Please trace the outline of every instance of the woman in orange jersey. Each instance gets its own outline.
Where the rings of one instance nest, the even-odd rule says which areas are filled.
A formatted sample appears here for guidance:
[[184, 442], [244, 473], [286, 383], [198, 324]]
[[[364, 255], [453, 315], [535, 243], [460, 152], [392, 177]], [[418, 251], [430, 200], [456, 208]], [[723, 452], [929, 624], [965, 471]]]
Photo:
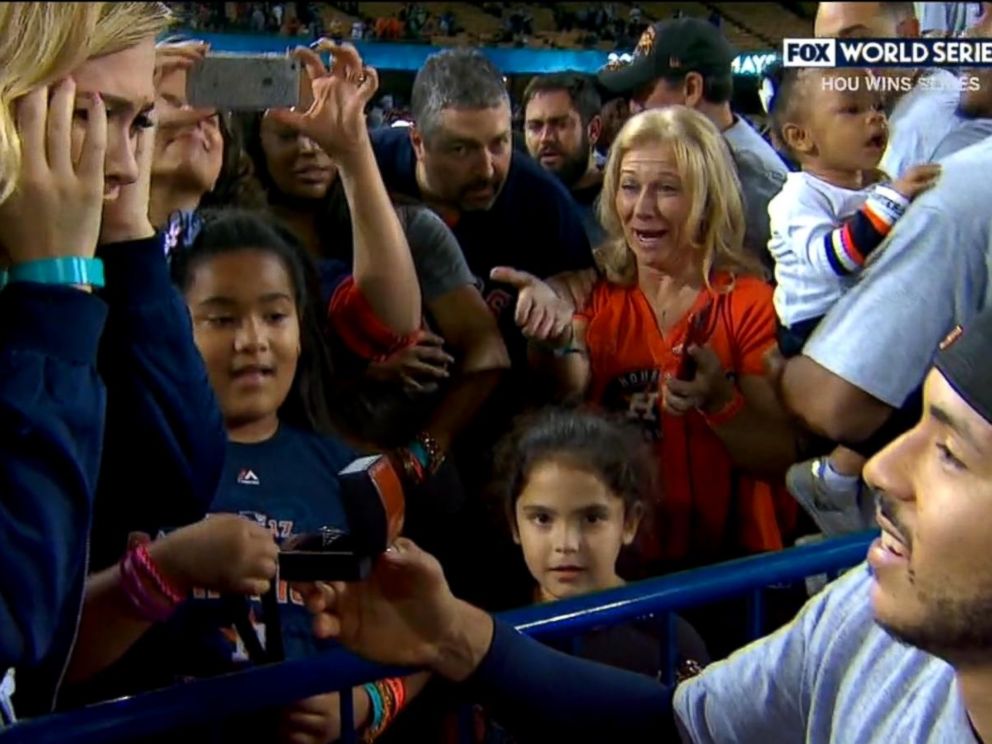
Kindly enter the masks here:
[[[704, 116], [683, 106], [643, 112], [626, 123], [610, 151], [599, 208], [601, 222], [612, 237], [599, 256], [603, 274], [584, 309], [562, 331], [540, 345], [564, 393], [582, 395], [591, 401], [639, 420], [656, 445], [662, 468], [664, 490], [645, 552], [657, 571], [707, 563], [742, 554], [778, 549], [794, 526], [796, 509], [783, 487], [783, 472], [796, 458], [794, 432], [764, 371], [764, 356], [777, 342], [771, 287], [764, 280], [761, 269], [742, 248], [744, 221], [740, 189], [731, 155], [715, 126]], [[524, 324], [533, 339], [548, 338], [550, 322]]]

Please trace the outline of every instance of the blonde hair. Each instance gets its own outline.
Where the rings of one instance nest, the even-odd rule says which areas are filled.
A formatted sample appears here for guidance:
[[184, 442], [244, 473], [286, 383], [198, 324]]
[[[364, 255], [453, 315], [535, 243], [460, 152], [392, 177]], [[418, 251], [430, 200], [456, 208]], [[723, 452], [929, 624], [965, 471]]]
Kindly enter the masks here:
[[675, 164], [690, 204], [685, 224], [678, 227], [680, 234], [688, 234], [688, 246], [698, 257], [704, 283], [709, 289], [713, 272], [719, 270], [740, 274], [764, 275], [763, 267], [743, 247], [745, 222], [741, 188], [732, 156], [721, 134], [710, 120], [696, 111], [683, 106], [673, 106], [639, 113], [627, 121], [613, 142], [605, 170], [598, 210], [599, 219], [610, 238], [597, 252], [597, 259], [610, 282], [628, 286], [637, 282], [636, 258], [626, 241], [616, 203], [622, 165], [627, 154], [636, 149], [666, 144], [672, 148]]
[[0, 157], [0, 205], [10, 196], [19, 178], [21, 165], [21, 143], [15, 126], [14, 107], [17, 100], [35, 88], [63, 78], [89, 59], [122, 51], [164, 31], [172, 22], [172, 14], [162, 2], [13, 2], [0, 4]]

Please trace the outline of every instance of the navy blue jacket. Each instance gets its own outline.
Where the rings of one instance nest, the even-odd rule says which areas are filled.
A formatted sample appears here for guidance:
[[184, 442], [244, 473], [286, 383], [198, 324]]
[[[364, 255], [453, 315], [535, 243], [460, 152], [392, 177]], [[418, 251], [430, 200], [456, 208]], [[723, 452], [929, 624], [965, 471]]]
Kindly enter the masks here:
[[96, 368], [98, 344], [107, 318], [107, 307], [100, 299], [72, 288], [15, 282], [0, 291], [0, 542], [3, 546], [4, 567], [0, 574], [0, 674], [9, 667], [32, 668], [51, 658], [67, 659], [81, 604], [92, 503], [96, 491], [107, 395]]
[[[39, 312], [18, 312], [16, 326], [3, 332], [36, 339], [33, 343], [74, 349], [89, 337], [87, 364], [55, 365], [21, 374], [24, 384], [7, 392], [14, 372], [2, 374], [5, 410], [47, 393], [73, 391], [72, 428], [53, 412], [40, 411], [19, 429], [43, 425], [62, 435], [45, 450], [19, 439], [21, 448], [3, 447], [3, 477], [11, 482], [5, 491], [20, 492], [47, 520], [23, 513], [38, 542], [25, 547], [23, 558], [5, 568], [3, 580], [32, 587], [26, 595], [4, 591], [3, 603], [28, 600], [23, 618], [41, 648], [23, 647], [9, 657], [18, 668], [16, 704], [20, 716], [40, 715], [51, 708], [76, 631], [85, 576], [116, 561], [125, 552], [127, 532], [140, 529], [154, 535], [158, 528], [195, 522], [206, 513], [219, 480], [227, 441], [223, 420], [193, 338], [188, 308], [170, 281], [161, 235], [144, 240], [102, 246], [96, 254], [104, 260], [107, 287], [96, 297], [61, 288], [33, 288], [35, 292], [71, 294], [69, 299], [91, 306], [101, 325], [85, 337], [78, 325], [87, 319], [82, 310], [51, 305], [46, 326], [27, 332], [20, 327]], [[33, 479], [19, 473], [19, 461], [33, 459], [40, 474]], [[5, 546], [10, 544], [8, 515], [0, 515]], [[33, 291], [13, 284], [2, 293]], [[51, 592], [43, 607], [31, 602]], [[5, 652], [8, 625], [4, 619]]]
[[172, 282], [163, 251], [162, 235], [153, 239], [101, 246], [96, 253], [105, 263], [106, 287], [100, 292], [110, 310], [99, 353], [99, 370], [108, 388], [107, 429], [93, 524], [91, 568], [98, 571], [118, 561], [126, 548], [127, 532], [139, 530], [154, 536], [161, 528], [173, 528], [199, 521], [206, 514], [217, 489], [226, 450], [227, 438], [222, 416], [193, 336], [191, 319], [185, 301]]
[[[578, 207], [565, 187], [523, 152], [515, 151], [512, 155], [504, 186], [490, 210], [463, 213], [452, 228], [471, 271], [476, 276], [481, 294], [498, 319], [511, 358], [520, 369], [526, 369], [526, 344], [514, 320], [516, 289], [489, 279], [490, 270], [497, 266], [508, 266], [545, 278], [564, 272], [593, 267], [592, 251]], [[422, 197], [416, 178], [416, 157], [406, 129], [383, 129], [373, 133], [373, 147], [384, 182], [390, 191], [418, 199]]]

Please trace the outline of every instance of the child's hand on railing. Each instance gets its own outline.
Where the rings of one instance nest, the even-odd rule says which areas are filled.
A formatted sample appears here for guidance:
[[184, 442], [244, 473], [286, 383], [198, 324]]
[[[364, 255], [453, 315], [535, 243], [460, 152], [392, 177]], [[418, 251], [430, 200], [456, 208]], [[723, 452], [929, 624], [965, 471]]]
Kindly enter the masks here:
[[[324, 744], [338, 740], [341, 736], [340, 697], [338, 692], [309, 697], [283, 710], [280, 721], [278, 735], [278, 744]], [[353, 689], [353, 705], [355, 727], [362, 727], [370, 717], [370, 702], [368, 696], [361, 686]]]

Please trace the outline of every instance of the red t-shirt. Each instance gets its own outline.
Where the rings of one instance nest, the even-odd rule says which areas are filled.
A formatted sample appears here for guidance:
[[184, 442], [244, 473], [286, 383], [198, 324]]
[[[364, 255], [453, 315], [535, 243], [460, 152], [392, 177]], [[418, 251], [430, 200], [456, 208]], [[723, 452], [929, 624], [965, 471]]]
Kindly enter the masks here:
[[602, 281], [594, 290], [588, 308], [579, 315], [588, 321], [586, 339], [591, 365], [590, 399], [609, 410], [624, 413], [641, 424], [656, 447], [661, 469], [662, 490], [652, 524], [644, 531], [642, 548], [648, 561], [703, 563], [737, 554], [783, 548], [782, 533], [793, 528], [797, 507], [780, 480], [773, 483], [748, 476], [734, 466], [725, 445], [697, 411], [679, 417], [666, 414], [660, 406], [664, 376], [677, 373], [690, 319], [710, 302], [709, 318], [703, 336], [729, 372], [738, 377], [764, 374], [764, 355], [776, 342], [776, 324], [771, 287], [759, 279], [745, 276], [734, 281], [726, 274], [715, 277], [712, 290], [703, 289], [688, 312], [666, 335], [662, 334], [648, 300], [638, 287], [622, 287]]

